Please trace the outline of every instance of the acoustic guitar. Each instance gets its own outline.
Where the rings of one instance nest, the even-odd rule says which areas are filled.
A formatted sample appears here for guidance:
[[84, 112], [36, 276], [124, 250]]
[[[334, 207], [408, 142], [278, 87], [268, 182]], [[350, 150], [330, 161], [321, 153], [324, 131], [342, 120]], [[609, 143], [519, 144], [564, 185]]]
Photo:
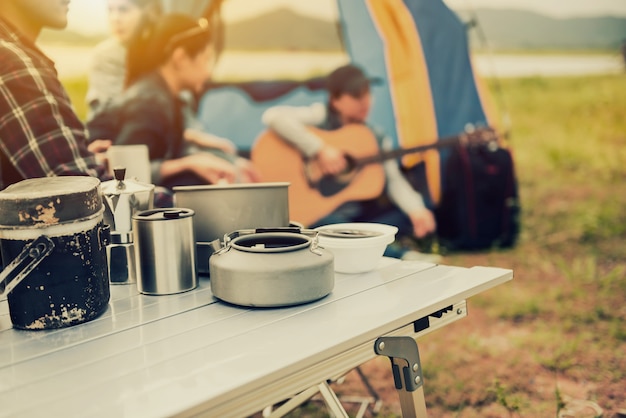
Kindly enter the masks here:
[[367, 125], [351, 124], [336, 130], [328, 131], [310, 127], [309, 129], [326, 143], [343, 151], [348, 163], [347, 169], [338, 176], [323, 175], [315, 160], [306, 159], [299, 150], [271, 130], [264, 131], [255, 141], [251, 150], [251, 160], [264, 182], [290, 182], [289, 191], [289, 210], [291, 219], [307, 226], [329, 214], [343, 203], [373, 199], [381, 195], [385, 184], [385, 176], [382, 162], [388, 159], [400, 157], [407, 154], [416, 153], [461, 143], [469, 144], [496, 141], [493, 131], [484, 129], [438, 140], [429, 144], [403, 149], [380, 151], [376, 138]]

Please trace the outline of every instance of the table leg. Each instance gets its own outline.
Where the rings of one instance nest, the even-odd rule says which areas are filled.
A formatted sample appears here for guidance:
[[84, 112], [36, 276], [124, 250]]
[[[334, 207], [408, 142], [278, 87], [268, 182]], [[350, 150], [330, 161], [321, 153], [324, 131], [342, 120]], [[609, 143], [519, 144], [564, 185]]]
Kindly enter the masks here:
[[323, 397], [329, 409], [332, 413], [335, 418], [349, 418], [347, 413], [341, 404], [336, 394], [330, 387], [327, 382], [323, 382], [318, 385], [319, 391]]
[[300, 406], [319, 392], [318, 386], [314, 386], [294, 396], [277, 408], [273, 410], [269, 407], [264, 410], [263, 417], [266, 418], [278, 418], [282, 417], [296, 408]]
[[399, 395], [403, 418], [426, 418], [427, 414], [423, 386], [423, 379], [422, 368], [420, 363], [418, 346], [415, 340], [410, 337], [396, 336], [398, 337], [381, 337], [376, 340], [374, 347], [376, 354], [388, 356], [390, 358], [394, 379], [394, 383]]
[[340, 402], [337, 396], [327, 382], [323, 382], [315, 386], [314, 386], [302, 392], [290, 399], [279, 407], [262, 415], [266, 418], [278, 418], [283, 416], [301, 405], [319, 392], [332, 415], [337, 418], [350, 418]]
[[[397, 389], [398, 393], [403, 417], [408, 418], [412, 417], [419, 418], [427, 418], [427, 413], [423, 385], [421, 385], [413, 391], [409, 391], [404, 389]], [[408, 364], [398, 359], [393, 359], [397, 366], [401, 361], [405, 367]]]

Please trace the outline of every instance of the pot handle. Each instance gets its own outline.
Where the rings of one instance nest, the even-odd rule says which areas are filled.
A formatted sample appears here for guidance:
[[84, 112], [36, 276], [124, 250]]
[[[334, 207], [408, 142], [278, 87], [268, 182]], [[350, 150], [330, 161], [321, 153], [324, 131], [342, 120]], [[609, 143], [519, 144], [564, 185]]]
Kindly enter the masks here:
[[[302, 228], [295, 226], [290, 226], [288, 227], [283, 227], [261, 228], [256, 228], [253, 233], [274, 233], [278, 232], [295, 233], [304, 233]], [[242, 235], [244, 234], [239, 234]]]
[[18, 256], [8, 264], [4, 270], [0, 274], [0, 294], [9, 293], [24, 279], [28, 276], [33, 269], [38, 266], [41, 261], [52, 252], [55, 246], [54, 242], [48, 236], [42, 235], [30, 243], [26, 244]]
[[111, 244], [111, 226], [107, 224], [101, 224], [97, 232], [100, 245], [105, 247]]
[[240, 236], [261, 233], [294, 233], [312, 236], [314, 237], [318, 235], [318, 231], [310, 229], [305, 229], [298, 227], [275, 227], [271, 228], [266, 228], [244, 229], [225, 234], [223, 238], [223, 244], [226, 245], [232, 240]]

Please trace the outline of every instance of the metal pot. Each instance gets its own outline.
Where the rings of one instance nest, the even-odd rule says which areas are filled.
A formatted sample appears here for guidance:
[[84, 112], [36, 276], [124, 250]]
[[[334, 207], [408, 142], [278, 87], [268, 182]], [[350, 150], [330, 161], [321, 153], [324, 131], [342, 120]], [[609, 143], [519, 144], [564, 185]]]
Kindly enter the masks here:
[[105, 208], [104, 217], [105, 223], [111, 226], [111, 242], [107, 247], [107, 255], [109, 279], [112, 284], [127, 284], [136, 282], [136, 262], [134, 252], [134, 235], [132, 229], [132, 216], [141, 211], [153, 208], [154, 185], [140, 182], [132, 179], [125, 179], [126, 169], [117, 167], [114, 171], [115, 179], [102, 183], [102, 191]]
[[209, 273], [208, 259], [215, 249], [211, 243], [222, 238], [226, 234], [236, 230], [264, 227], [286, 227], [290, 225], [289, 220], [288, 189], [289, 182], [276, 182], [274, 183], [260, 183], [196, 186], [178, 186], [173, 188], [175, 206], [189, 208], [195, 211], [194, 225], [198, 264], [199, 273]]
[[109, 239], [109, 227], [103, 223], [103, 208], [98, 179], [89, 177], [65, 176], [23, 180], [8, 187], [0, 193], [0, 248], [5, 269], [0, 276], [0, 286], [7, 295], [11, 321], [16, 328], [34, 330], [60, 328], [82, 323], [95, 318], [106, 309], [110, 296], [105, 249]]
[[215, 297], [232, 304], [256, 307], [274, 307], [296, 305], [317, 300], [329, 294], [334, 286], [334, 275], [333, 254], [317, 246], [317, 232], [295, 228], [277, 228], [234, 231], [224, 237], [224, 246], [210, 257], [209, 262], [211, 281], [211, 288]]

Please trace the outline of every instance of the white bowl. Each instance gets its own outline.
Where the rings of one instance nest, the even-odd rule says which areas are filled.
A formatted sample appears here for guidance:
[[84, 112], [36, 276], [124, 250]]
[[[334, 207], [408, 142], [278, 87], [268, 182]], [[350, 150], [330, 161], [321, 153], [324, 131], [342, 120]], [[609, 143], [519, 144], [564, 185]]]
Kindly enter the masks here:
[[[320, 246], [332, 252], [335, 258], [334, 263], [334, 271], [342, 273], [361, 273], [370, 271], [376, 268], [388, 244], [394, 242], [397, 228], [386, 224], [370, 223], [360, 223], [345, 223], [325, 225], [315, 229], [320, 232], [318, 236]], [[349, 231], [362, 231], [366, 234], [371, 232], [379, 234], [372, 236], [354, 237], [349, 235]], [[340, 236], [326, 236], [323, 231], [345, 231], [346, 237], [341, 237], [342, 233], [336, 234]]]

